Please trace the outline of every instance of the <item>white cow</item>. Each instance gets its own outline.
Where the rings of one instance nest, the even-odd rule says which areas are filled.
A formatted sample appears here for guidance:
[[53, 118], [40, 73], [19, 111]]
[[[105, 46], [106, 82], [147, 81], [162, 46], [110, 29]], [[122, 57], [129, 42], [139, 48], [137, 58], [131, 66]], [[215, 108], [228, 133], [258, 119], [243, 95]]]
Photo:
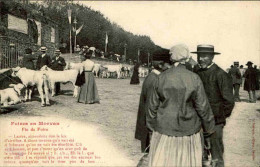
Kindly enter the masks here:
[[118, 64], [120, 65], [104, 65], [103, 67], [107, 68], [107, 72], [109, 73], [116, 72], [117, 74], [117, 78], [118, 80], [121, 76], [121, 72], [122, 64]]
[[9, 86], [13, 88], [7, 88], [3, 90], [0, 90], [1, 105], [2, 103], [5, 107], [6, 106], [19, 103], [20, 101], [21, 103], [21, 100], [19, 96], [21, 95], [21, 92], [25, 87], [26, 86], [20, 83], [16, 84], [10, 84]]
[[95, 73], [95, 77], [98, 77], [98, 74], [100, 70], [101, 64], [94, 64], [94, 66], [92, 72]]
[[121, 70], [121, 75], [123, 78], [127, 78], [129, 75], [129, 71], [127, 66], [123, 66]]
[[100, 72], [100, 77], [103, 78], [107, 77], [108, 79], [109, 74], [108, 76], [108, 72], [107, 68], [106, 68], [101, 65], [99, 71], [100, 71], [99, 74]]
[[129, 77], [131, 76], [131, 66], [128, 66], [126, 70], [128, 70], [126, 72], [126, 76]]
[[143, 67], [139, 67], [138, 71], [139, 73], [139, 77], [146, 77], [148, 75], [149, 71], [148, 69]]
[[48, 82], [50, 82], [52, 92], [52, 96], [56, 95], [55, 94], [55, 83], [57, 82], [64, 83], [71, 82], [73, 84], [74, 88], [74, 90], [73, 97], [77, 97], [78, 91], [78, 86], [75, 85], [78, 73], [80, 72], [77, 70], [72, 69], [72, 70], [57, 71], [53, 70], [45, 65], [41, 69], [41, 71], [43, 71], [47, 78]]
[[83, 70], [83, 64], [82, 63], [78, 63], [68, 62], [67, 64], [66, 62], [65, 70], [71, 70], [72, 69], [77, 70], [81, 73]]
[[[25, 86], [26, 87], [25, 94], [25, 100], [27, 101], [28, 99], [31, 100], [31, 97], [33, 86], [36, 85], [41, 98], [41, 105], [42, 107], [46, 105], [45, 104], [48, 106], [50, 105], [49, 99], [48, 84], [47, 82], [45, 73], [42, 71], [36, 71], [24, 68], [17, 67], [12, 69], [13, 71], [12, 76], [20, 78], [22, 82]], [[44, 98], [43, 87], [45, 93], [46, 103], [45, 103]], [[29, 94], [28, 92], [29, 90]]]

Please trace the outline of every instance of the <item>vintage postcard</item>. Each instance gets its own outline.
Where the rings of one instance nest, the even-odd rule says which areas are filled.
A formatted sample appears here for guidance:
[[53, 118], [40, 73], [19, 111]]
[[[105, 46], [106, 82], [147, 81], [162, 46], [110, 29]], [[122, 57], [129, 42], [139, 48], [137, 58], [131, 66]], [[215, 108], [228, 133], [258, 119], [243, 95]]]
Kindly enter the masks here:
[[[159, 165], [166, 166], [172, 164], [183, 167], [191, 158], [202, 160], [194, 166], [212, 166], [247, 167], [260, 166], [260, 94], [259, 90], [260, 70], [260, 2], [256, 1], [116, 1], [52, 0], [0, 0], [0, 94], [1, 98], [0, 119], [0, 166], [26, 167], [39, 166], [149, 166]], [[214, 132], [216, 140], [212, 139], [207, 160], [201, 158], [204, 145], [199, 141], [196, 145], [176, 144], [175, 138], [182, 142], [188, 138], [188, 144], [194, 142], [193, 135], [199, 135], [201, 128]], [[150, 74], [155, 75], [157, 83], [147, 90]], [[177, 75], [173, 70], [183, 64], [188, 65], [184, 71]], [[151, 129], [147, 126], [148, 116], [157, 121]], [[240, 81], [225, 80], [225, 77], [232, 78], [232, 71], [238, 72], [235, 77]], [[168, 69], [178, 78], [163, 77]], [[205, 71], [213, 67], [219, 70], [209, 75]], [[198, 83], [190, 78], [200, 77]], [[196, 67], [203, 69], [201, 73], [196, 71]], [[200, 55], [203, 51], [211, 56]], [[204, 86], [206, 94], [199, 88]], [[194, 149], [184, 151], [187, 146]], [[203, 104], [198, 100], [206, 99]], [[152, 134], [152, 142], [150, 139], [152, 131], [157, 133]], [[209, 103], [211, 109], [206, 109]], [[214, 114], [215, 124], [212, 122]], [[152, 94], [148, 96], [150, 89]]]

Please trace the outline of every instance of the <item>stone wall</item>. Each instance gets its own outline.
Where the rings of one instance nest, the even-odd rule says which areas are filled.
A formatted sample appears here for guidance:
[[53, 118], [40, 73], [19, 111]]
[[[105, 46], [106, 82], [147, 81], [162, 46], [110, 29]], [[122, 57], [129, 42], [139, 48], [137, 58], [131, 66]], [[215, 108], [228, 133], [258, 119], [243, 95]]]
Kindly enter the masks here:
[[[41, 46], [37, 45], [34, 40], [31, 31], [32, 33], [32, 29], [29, 25], [28, 28], [28, 34], [26, 34], [8, 29], [8, 14], [15, 15], [13, 16], [19, 17], [19, 11], [15, 13], [12, 11], [6, 11], [3, 15], [1, 12], [0, 21], [0, 69], [15, 66], [17, 65], [19, 57], [24, 55], [25, 49], [27, 48], [31, 48], [35, 54], [36, 58], [39, 52], [39, 48], [42, 46], [46, 46], [48, 48], [47, 53], [52, 56], [56, 48], [59, 48], [59, 38], [58, 25], [50, 19], [46, 18], [40, 14], [35, 12], [28, 11], [26, 12], [31, 14], [30, 15], [28, 14], [26, 19], [26, 15], [21, 18], [25, 20], [28, 19], [32, 19], [36, 21], [41, 22]], [[51, 27], [55, 29], [55, 41], [51, 43]]]

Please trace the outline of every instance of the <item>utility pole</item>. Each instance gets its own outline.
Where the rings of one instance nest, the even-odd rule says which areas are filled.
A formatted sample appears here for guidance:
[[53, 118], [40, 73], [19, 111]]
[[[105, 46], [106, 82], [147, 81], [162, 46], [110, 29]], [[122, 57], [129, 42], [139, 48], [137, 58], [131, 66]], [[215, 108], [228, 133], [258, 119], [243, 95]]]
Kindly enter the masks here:
[[138, 50], [138, 63], [139, 63], [140, 51], [139, 47]]
[[153, 67], [153, 56], [152, 54], [151, 60], [151, 64]]
[[72, 27], [71, 22], [71, 15], [72, 11], [69, 6], [68, 13], [69, 24], [70, 28], [69, 26], [70, 32], [70, 59], [72, 56], [72, 46], [71, 35], [72, 37], [71, 32], [71, 25]]
[[124, 51], [125, 59], [126, 61], [126, 50], [127, 44], [125, 42], [124, 47]]
[[74, 31], [75, 29], [75, 36], [74, 49], [74, 54], [76, 50], [76, 38], [77, 34], [76, 30], [77, 32], [76, 25], [77, 24], [76, 15], [74, 21], [75, 27]]
[[148, 69], [149, 67], [149, 62], [150, 52], [148, 52]]
[[107, 49], [108, 39], [107, 31], [106, 33], [105, 40], [105, 53], [107, 53]]

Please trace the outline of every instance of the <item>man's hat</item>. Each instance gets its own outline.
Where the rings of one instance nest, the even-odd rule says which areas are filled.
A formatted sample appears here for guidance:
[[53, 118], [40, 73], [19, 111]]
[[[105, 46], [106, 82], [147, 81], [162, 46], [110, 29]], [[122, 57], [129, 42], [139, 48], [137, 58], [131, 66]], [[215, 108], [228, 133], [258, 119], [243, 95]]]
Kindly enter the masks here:
[[216, 55], [221, 53], [215, 52], [214, 51], [214, 46], [212, 45], [198, 45], [197, 48], [197, 52], [190, 52], [193, 53], [197, 54], [200, 53], [211, 53]]
[[234, 65], [239, 65], [239, 62], [234, 62]]
[[45, 52], [47, 51], [47, 48], [43, 46], [43, 47], [40, 48], [40, 51]]
[[250, 61], [248, 61], [246, 65], [248, 65], [246, 66], [250, 65], [254, 64]]
[[28, 48], [26, 49], [25, 50], [25, 54], [31, 54], [32, 52], [33, 51], [29, 48]]

